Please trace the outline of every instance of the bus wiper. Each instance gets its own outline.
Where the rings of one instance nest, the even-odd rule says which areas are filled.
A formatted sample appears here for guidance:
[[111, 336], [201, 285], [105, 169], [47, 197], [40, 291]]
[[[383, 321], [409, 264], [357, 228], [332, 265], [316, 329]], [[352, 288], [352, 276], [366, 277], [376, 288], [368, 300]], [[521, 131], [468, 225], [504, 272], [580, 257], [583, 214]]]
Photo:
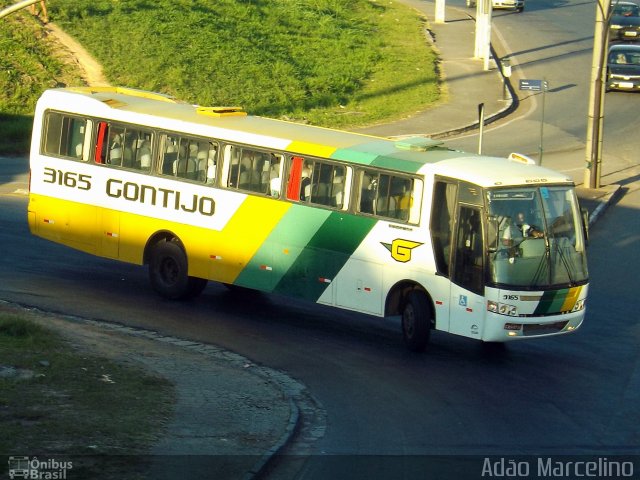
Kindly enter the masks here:
[[560, 246], [560, 241], [559, 243], [556, 239], [555, 243], [554, 250], [556, 250], [561, 261], [567, 273], [567, 275], [569, 279], [570, 284], [574, 284], [575, 283], [571, 273], [571, 271], [569, 263]]
[[[545, 266], [550, 266], [550, 248], [548, 239], [546, 235], [544, 236], [545, 246], [545, 253], [541, 258], [535, 273], [532, 279], [532, 285], [538, 285], [541, 278], [542, 278], [545, 271]], [[547, 278], [547, 284], [550, 284], [550, 278]]]

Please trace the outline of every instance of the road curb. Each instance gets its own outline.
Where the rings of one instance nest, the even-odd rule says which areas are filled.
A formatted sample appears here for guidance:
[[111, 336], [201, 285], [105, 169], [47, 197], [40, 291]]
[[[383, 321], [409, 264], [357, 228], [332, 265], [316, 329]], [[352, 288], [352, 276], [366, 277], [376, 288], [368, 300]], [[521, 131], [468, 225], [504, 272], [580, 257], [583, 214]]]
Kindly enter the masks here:
[[609, 190], [605, 195], [600, 201], [596, 208], [590, 213], [589, 218], [589, 227], [593, 226], [606, 210], [618, 197], [622, 191], [621, 185], [614, 184], [601, 188]]
[[[513, 86], [509, 78], [505, 76], [498, 63], [499, 58], [493, 43], [491, 41], [490, 46], [491, 57], [496, 66], [495, 69], [509, 94], [509, 98], [503, 100], [509, 103], [505, 107], [493, 112], [488, 116], [484, 118], [484, 127], [513, 113], [519, 106], [519, 99]], [[411, 137], [422, 136], [434, 139], [444, 139], [478, 129], [480, 125], [480, 119], [462, 126], [433, 133], [419, 133], [388, 136], [388, 138], [397, 140]], [[427, 28], [425, 34], [433, 50], [441, 57], [441, 51], [438, 47], [437, 42], [431, 28]], [[462, 9], [454, 7], [447, 7], [467, 17], [474, 22], [476, 20], [474, 16]], [[439, 80], [444, 83], [447, 81], [447, 75], [444, 70], [440, 70], [439, 75]], [[428, 16], [423, 12], [416, 10], [422, 15]]]
[[259, 478], [268, 470], [273, 459], [289, 445], [299, 427], [300, 417], [300, 410], [293, 400], [290, 396], [287, 401], [289, 401], [290, 415], [288, 423], [284, 433], [277, 443], [272, 446], [242, 479], [245, 480], [251, 480], [255, 478]]

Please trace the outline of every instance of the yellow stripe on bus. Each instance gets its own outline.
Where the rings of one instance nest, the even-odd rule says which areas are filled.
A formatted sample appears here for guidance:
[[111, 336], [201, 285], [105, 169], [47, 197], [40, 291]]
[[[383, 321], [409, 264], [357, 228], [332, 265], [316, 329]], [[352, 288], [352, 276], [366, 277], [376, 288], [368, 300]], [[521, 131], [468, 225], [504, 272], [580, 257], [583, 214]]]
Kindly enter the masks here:
[[335, 147], [328, 146], [306, 142], [297, 141], [293, 141], [286, 149], [294, 153], [298, 153], [304, 155], [310, 155], [319, 157], [330, 158], [332, 154], [336, 151]]
[[31, 201], [41, 203], [46, 206], [38, 208], [38, 214], [28, 216], [32, 229], [42, 237], [91, 253], [142, 265], [144, 249], [149, 239], [160, 230], [170, 232], [179, 238], [186, 247], [189, 261], [189, 275], [205, 278], [212, 278], [225, 283], [232, 283], [237, 277], [293, 204], [248, 195], [237, 211], [221, 231], [167, 221], [160, 226], [157, 219], [136, 214], [120, 212], [106, 208], [32, 194]]
[[289, 203], [275, 201], [260, 197], [248, 196], [221, 232], [212, 232], [212, 239], [209, 256], [211, 262], [212, 276], [223, 283], [232, 283], [251, 259], [291, 206]]
[[577, 287], [570, 288], [567, 294], [560, 311], [564, 312], [572, 310], [576, 303], [579, 298], [580, 293], [583, 286], [579, 286]]

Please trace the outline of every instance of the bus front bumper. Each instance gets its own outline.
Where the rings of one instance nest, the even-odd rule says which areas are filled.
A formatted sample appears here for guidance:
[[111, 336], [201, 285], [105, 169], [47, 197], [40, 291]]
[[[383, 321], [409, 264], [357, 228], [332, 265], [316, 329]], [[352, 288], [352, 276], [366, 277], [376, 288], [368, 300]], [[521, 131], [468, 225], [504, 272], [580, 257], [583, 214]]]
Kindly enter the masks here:
[[510, 317], [488, 312], [486, 320], [485, 327], [482, 337], [482, 341], [493, 342], [503, 342], [521, 339], [559, 335], [573, 332], [579, 328], [582, 324], [585, 316], [585, 310], [574, 312], [557, 316], [535, 317]]

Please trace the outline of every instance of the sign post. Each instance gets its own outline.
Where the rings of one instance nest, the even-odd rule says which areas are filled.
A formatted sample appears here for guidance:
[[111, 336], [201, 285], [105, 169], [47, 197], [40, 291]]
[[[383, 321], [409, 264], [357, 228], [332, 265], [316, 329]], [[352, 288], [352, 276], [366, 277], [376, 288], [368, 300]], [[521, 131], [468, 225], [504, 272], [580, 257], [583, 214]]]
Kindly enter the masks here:
[[546, 92], [548, 89], [548, 83], [545, 79], [541, 80], [521, 79], [519, 82], [519, 90], [523, 91], [542, 92], [542, 103], [540, 127], [539, 159], [539, 165], [542, 165], [543, 153], [543, 138], [544, 126], [545, 110]]

